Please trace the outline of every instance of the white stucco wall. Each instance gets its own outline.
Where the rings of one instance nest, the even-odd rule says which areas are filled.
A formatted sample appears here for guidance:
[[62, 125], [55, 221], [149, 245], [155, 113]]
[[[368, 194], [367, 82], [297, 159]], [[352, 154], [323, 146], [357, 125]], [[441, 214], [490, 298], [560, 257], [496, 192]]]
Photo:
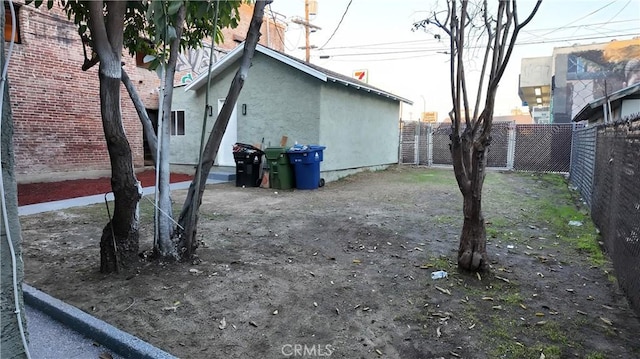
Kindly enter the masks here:
[[324, 153], [324, 161], [321, 167], [323, 171], [331, 171], [398, 163], [399, 128], [399, 102], [339, 84], [335, 83], [328, 83], [323, 87], [321, 104], [320, 139], [320, 144], [327, 147]]
[[548, 56], [549, 57], [522, 58], [521, 62], [520, 83], [520, 87], [540, 87], [550, 85], [552, 74], [552, 57]]
[[[184, 86], [174, 88], [172, 107], [172, 111], [181, 110], [185, 111], [185, 136], [172, 136], [170, 148], [170, 162], [174, 164], [196, 164], [198, 160], [198, 154], [200, 146], [200, 142], [205, 104], [205, 88], [204, 86], [196, 91], [184, 91]], [[226, 97], [229, 86], [235, 73], [235, 68], [233, 72], [229, 70], [225, 72], [218, 77], [218, 82], [211, 87], [209, 95], [209, 102], [213, 107], [213, 116], [207, 118], [207, 127], [205, 141], [207, 140], [216, 119], [218, 108], [218, 100]]]
[[640, 113], [640, 99], [624, 99], [626, 100], [622, 100], [621, 111], [621, 118], [624, 118], [630, 115]]
[[275, 147], [279, 145], [282, 136], [287, 136], [289, 140], [288, 144], [292, 145], [296, 142], [303, 144], [315, 144], [319, 141], [320, 93], [321, 81], [260, 53], [256, 53], [252, 66], [238, 101], [238, 109], [243, 104], [247, 104], [247, 114], [238, 113], [238, 139], [242, 142], [253, 143], [260, 142], [264, 136], [265, 145]]

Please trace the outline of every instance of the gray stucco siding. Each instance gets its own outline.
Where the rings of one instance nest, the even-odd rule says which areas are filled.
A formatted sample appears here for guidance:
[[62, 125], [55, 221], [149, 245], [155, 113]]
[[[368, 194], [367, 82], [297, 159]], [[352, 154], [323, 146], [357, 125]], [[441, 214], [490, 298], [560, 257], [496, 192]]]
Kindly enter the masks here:
[[320, 123], [320, 144], [327, 146], [324, 155], [324, 161], [321, 167], [322, 171], [329, 171], [397, 163], [398, 159], [399, 123], [399, 102], [339, 84], [335, 83], [327, 83], [323, 88], [321, 99], [322, 113]]
[[265, 145], [278, 146], [282, 136], [288, 136], [290, 146], [296, 141], [302, 144], [317, 143], [319, 139], [320, 99], [320, 91], [321, 81], [260, 53], [256, 53], [248, 76], [238, 102], [239, 110], [243, 104], [247, 104], [247, 115], [238, 114], [238, 140], [253, 143], [259, 142], [264, 136]]
[[[198, 159], [206, 94], [206, 87], [202, 87], [195, 91], [184, 91], [184, 87], [179, 87], [174, 89], [174, 97], [172, 103], [172, 111], [181, 110], [185, 111], [185, 136], [172, 136], [170, 148], [170, 162], [178, 164], [196, 164]], [[235, 74], [235, 70], [228, 69], [218, 76], [212, 84], [209, 94], [209, 102], [213, 107], [213, 116], [207, 117], [207, 126], [205, 140], [207, 140], [216, 119], [218, 108], [218, 100], [226, 97], [228, 92], [229, 86]]]

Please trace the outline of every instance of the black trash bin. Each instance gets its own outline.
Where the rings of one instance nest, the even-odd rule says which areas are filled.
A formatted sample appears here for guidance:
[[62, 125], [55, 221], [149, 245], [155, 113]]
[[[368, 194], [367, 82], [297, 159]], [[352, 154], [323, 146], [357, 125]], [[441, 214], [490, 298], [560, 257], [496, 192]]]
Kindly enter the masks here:
[[251, 145], [239, 143], [236, 143], [233, 147], [233, 153], [236, 166], [236, 187], [259, 187], [261, 180], [261, 163], [264, 152], [257, 148]]

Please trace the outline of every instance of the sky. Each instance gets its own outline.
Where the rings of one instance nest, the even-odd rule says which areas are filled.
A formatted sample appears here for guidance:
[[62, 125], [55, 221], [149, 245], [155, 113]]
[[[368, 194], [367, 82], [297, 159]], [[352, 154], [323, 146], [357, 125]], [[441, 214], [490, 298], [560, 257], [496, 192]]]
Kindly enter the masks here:
[[[318, 0], [317, 14], [309, 21], [322, 29], [310, 34], [310, 44], [318, 48], [311, 50], [310, 63], [350, 76], [357, 70], [367, 70], [369, 84], [412, 101], [414, 106], [403, 105], [402, 120], [416, 120], [422, 111], [437, 111], [439, 122], [446, 117], [451, 107], [449, 79], [449, 56], [443, 53], [448, 50], [448, 39], [443, 35], [439, 42], [432, 33], [412, 30], [412, 23], [425, 18], [427, 13], [434, 10], [438, 2], [434, 0]], [[522, 108], [518, 92], [518, 79], [522, 58], [550, 56], [554, 47], [561, 47], [629, 39], [640, 36], [640, 0], [545, 0], [534, 18], [520, 33], [517, 44], [498, 90], [495, 115], [509, 115], [512, 109]], [[304, 0], [274, 0], [266, 12], [286, 21], [288, 25], [284, 35], [286, 53], [304, 60], [305, 35], [303, 27], [290, 21], [296, 17], [304, 18]], [[468, 58], [467, 69], [478, 74], [482, 64], [482, 52]], [[520, 19], [525, 18], [533, 7], [534, 0], [518, 1]]]

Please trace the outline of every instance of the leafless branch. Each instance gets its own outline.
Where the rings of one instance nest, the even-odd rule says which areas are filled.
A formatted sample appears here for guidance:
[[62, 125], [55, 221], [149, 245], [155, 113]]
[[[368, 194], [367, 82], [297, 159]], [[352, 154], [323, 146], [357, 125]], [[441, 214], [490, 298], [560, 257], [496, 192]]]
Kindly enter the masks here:
[[157, 137], [152, 123], [149, 117], [144, 104], [141, 100], [136, 89], [124, 68], [122, 69], [121, 78], [122, 82], [127, 90], [130, 97], [133, 103], [139, 118], [142, 124], [145, 136], [146, 136], [153, 162], [157, 164], [156, 156], [157, 150]]

